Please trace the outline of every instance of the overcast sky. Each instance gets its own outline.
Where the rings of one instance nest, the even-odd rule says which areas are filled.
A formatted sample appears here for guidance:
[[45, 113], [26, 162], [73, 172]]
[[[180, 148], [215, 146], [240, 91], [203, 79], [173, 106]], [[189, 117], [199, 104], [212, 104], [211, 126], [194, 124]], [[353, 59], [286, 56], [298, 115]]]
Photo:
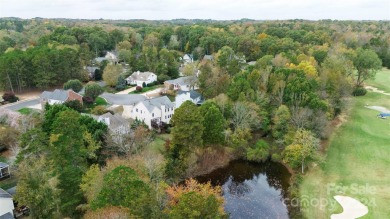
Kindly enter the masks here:
[[12, 17], [31, 18], [35, 17], [52, 18], [119, 19], [147, 19], [151, 20], [160, 19], [192, 18], [226, 20], [246, 18], [262, 20], [289, 19], [309, 19], [314, 20], [323, 19], [354, 20], [390, 20], [390, 0], [0, 0], [0, 17]]

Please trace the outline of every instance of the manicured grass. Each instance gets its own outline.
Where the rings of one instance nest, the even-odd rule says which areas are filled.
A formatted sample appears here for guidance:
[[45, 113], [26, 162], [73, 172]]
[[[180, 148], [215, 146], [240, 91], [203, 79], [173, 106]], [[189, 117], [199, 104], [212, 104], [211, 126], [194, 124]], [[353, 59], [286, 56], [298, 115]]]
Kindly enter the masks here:
[[143, 93], [153, 90], [157, 88], [162, 87], [162, 85], [153, 85], [155, 86], [148, 87], [144, 87], [141, 92], [138, 92], [137, 90], [130, 92], [128, 93], [130, 94], [136, 94]]
[[374, 80], [369, 80], [365, 83], [367, 84], [375, 87], [386, 92], [390, 93], [390, 70], [385, 68], [384, 68], [380, 71], [378, 71], [376, 75]]
[[22, 114], [27, 115], [32, 114], [30, 113], [34, 111], [34, 110], [30, 108], [23, 108], [17, 111], [20, 112]]
[[108, 105], [108, 104], [105, 99], [101, 97], [97, 97], [93, 105], [94, 107], [100, 105]]
[[[351, 106], [352, 108], [346, 122], [338, 129], [333, 134], [330, 139], [326, 157], [324, 164], [311, 169], [304, 178], [300, 188], [301, 196], [301, 200], [310, 203], [302, 207], [304, 214], [307, 218], [330, 218], [330, 214], [340, 213], [343, 209], [334, 201], [333, 196], [338, 195], [347, 195], [359, 200], [368, 206], [369, 212], [367, 215], [361, 218], [390, 218], [390, 210], [389, 206], [390, 200], [390, 171], [388, 171], [390, 164], [390, 119], [380, 119], [376, 117], [379, 112], [363, 107], [366, 105], [372, 105], [383, 106], [390, 109], [390, 97], [378, 93], [368, 92], [366, 96], [353, 98]], [[332, 183], [348, 188], [345, 192], [328, 189], [328, 186], [332, 186]], [[362, 188], [354, 190], [358, 186], [368, 186], [364, 188], [374, 189], [372, 192]], [[318, 200], [333, 204], [326, 204], [322, 207], [318, 204]]]

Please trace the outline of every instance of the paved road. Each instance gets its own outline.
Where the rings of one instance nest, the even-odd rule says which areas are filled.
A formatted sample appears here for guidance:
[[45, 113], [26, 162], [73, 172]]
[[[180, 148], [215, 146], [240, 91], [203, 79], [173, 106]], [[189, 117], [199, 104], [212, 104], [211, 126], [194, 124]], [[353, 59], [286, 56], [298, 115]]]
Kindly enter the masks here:
[[105, 98], [108, 103], [116, 105], [132, 105], [139, 102], [147, 99], [145, 96], [137, 94], [118, 94], [104, 93], [99, 97]]
[[15, 111], [20, 110], [20, 109], [28, 107], [39, 104], [40, 103], [39, 98], [34, 98], [36, 99], [25, 100], [14, 103], [8, 104], [0, 107], [2, 107]]

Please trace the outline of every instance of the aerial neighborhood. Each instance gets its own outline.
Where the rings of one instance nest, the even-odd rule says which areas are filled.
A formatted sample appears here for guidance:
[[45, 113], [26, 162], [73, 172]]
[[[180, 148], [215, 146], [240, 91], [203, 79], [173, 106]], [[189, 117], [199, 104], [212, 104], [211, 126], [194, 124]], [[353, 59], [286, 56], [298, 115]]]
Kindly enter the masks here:
[[[148, 1], [135, 5], [115, 2], [108, 4], [80, 1], [73, 13], [85, 16], [84, 11], [100, 8], [106, 9], [95, 14], [99, 19], [42, 18], [38, 15], [33, 18], [0, 17], [0, 219], [25, 218], [105, 218], [186, 219], [243, 218], [247, 219], [268, 218], [389, 218], [390, 174], [389, 170], [390, 138], [389, 130], [390, 104], [390, 22], [383, 20], [254, 20], [245, 18], [238, 20], [187, 19], [159, 20], [138, 19], [130, 20], [102, 19], [108, 15], [137, 14], [155, 16], [165, 13], [165, 7], [175, 1], [152, 5], [156, 13], [140, 10]], [[202, 5], [214, 5], [223, 16], [234, 16], [224, 11], [245, 6], [249, 11], [263, 4], [244, 0], [232, 5], [215, 1], [193, 5], [188, 11], [199, 12]], [[65, 11], [73, 7], [70, 0], [63, 4], [53, 1], [44, 7], [58, 13], [57, 6]], [[35, 13], [38, 5], [44, 4], [39, 1], [23, 13]], [[177, 2], [177, 14], [191, 2]], [[18, 8], [23, 1], [19, 1], [11, 8]], [[136, 7], [127, 13], [128, 6]]]

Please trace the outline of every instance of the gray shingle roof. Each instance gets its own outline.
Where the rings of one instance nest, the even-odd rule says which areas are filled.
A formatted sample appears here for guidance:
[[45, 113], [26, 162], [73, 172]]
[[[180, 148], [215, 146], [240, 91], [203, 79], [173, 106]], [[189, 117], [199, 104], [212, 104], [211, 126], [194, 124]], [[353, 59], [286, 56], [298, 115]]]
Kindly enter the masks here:
[[185, 94], [190, 93], [190, 97], [191, 99], [195, 99], [202, 96], [201, 95], [199, 92], [198, 92], [194, 90], [189, 90], [191, 91], [178, 91], [177, 95], [178, 93], [178, 95], [183, 94]]
[[174, 105], [169, 99], [167, 96], [163, 96], [159, 97], [143, 101], [142, 102], [148, 110], [150, 112], [152, 112], [155, 107], [159, 109], [161, 109], [161, 106], [164, 105], [168, 108], [173, 108], [174, 106]]
[[196, 80], [198, 79], [194, 76], [188, 76], [184, 77], [180, 77], [176, 79], [165, 81], [171, 84], [179, 84], [181, 86], [189, 84], [191, 81]]
[[0, 163], [0, 168], [8, 167], [9, 165], [5, 163], [1, 162]]
[[86, 69], [89, 73], [95, 73], [95, 70], [98, 69], [99, 69], [99, 67], [87, 66]]
[[0, 188], [0, 198], [12, 198], [12, 197], [9, 193], [4, 190]]
[[14, 217], [11, 212], [8, 212], [8, 213], [1, 215], [0, 214], [0, 219], [14, 219]]
[[213, 60], [214, 59], [212, 55], [205, 55], [203, 59], [209, 60]]
[[99, 116], [98, 120], [99, 122], [103, 122], [107, 124], [110, 129], [114, 130], [121, 126], [125, 126], [129, 124], [125, 119], [120, 116], [115, 114], [113, 116], [110, 112], [104, 114], [100, 116]]
[[68, 92], [65, 90], [64, 90], [57, 89], [52, 92], [48, 91], [44, 91], [40, 96], [41, 98], [57, 100], [64, 101], [66, 101], [68, 97]]
[[152, 72], [142, 72], [136, 71], [138, 72], [133, 72], [132, 75], [125, 79], [128, 79], [142, 81], [147, 81], [149, 76], [152, 74], [155, 74]]

